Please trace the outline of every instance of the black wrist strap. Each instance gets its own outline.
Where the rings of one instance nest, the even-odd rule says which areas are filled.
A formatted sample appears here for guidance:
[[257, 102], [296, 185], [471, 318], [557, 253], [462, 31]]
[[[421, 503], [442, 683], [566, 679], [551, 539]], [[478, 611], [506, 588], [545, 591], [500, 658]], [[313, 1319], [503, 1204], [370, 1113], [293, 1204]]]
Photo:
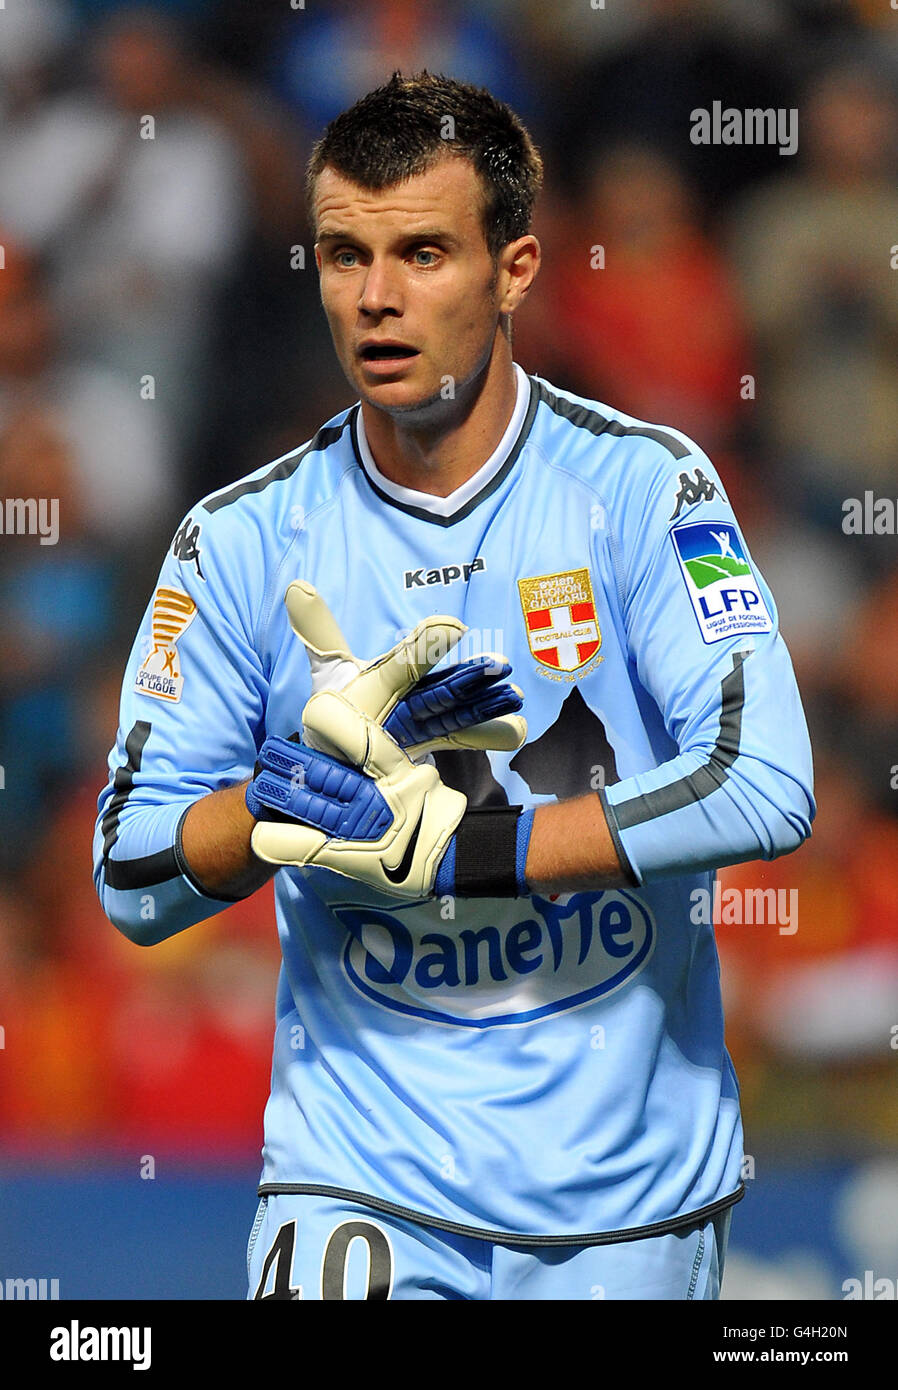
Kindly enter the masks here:
[[517, 822], [522, 812], [522, 806], [497, 808], [487, 807], [466, 810], [456, 831], [455, 891], [459, 897], [518, 897], [516, 869], [517, 845]]

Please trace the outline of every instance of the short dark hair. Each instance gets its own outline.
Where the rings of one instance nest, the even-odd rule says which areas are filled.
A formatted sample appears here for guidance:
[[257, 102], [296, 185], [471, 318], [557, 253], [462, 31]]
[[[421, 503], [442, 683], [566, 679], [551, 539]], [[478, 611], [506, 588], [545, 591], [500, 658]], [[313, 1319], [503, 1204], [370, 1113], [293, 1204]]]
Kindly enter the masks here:
[[308, 164], [306, 188], [311, 218], [314, 226], [314, 197], [318, 176], [328, 166], [366, 189], [381, 190], [424, 172], [445, 155], [467, 159], [478, 173], [484, 190], [483, 229], [489, 251], [494, 260], [503, 246], [529, 232], [534, 202], [542, 181], [542, 160], [526, 128], [514, 112], [485, 89], [424, 70], [407, 78], [396, 70], [388, 83], [372, 91], [334, 119], [314, 147]]

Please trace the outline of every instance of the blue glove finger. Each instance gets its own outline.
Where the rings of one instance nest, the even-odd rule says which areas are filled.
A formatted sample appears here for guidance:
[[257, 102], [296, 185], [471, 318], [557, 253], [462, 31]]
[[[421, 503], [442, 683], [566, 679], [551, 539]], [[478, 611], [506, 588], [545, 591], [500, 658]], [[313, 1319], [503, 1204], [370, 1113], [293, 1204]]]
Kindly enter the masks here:
[[361, 840], [378, 840], [392, 823], [392, 814], [372, 778], [302, 744], [272, 735], [265, 741], [259, 755], [258, 769], [245, 794], [247, 807], [256, 819], [273, 820], [283, 818], [301, 821], [333, 837]]
[[397, 706], [384, 725], [387, 731], [405, 748], [433, 738], [454, 734], [484, 720], [519, 711], [523, 707], [521, 697], [512, 687], [502, 684], [486, 696], [472, 704], [458, 705], [443, 711], [414, 718], [405, 704]]
[[499, 680], [504, 680], [512, 672], [510, 663], [498, 660], [488, 655], [481, 655], [438, 672], [433, 672], [418, 681], [405, 698], [414, 717], [419, 718], [447, 710], [458, 704], [467, 703]]
[[405, 701], [397, 706], [385, 723], [384, 729], [404, 748], [435, 738], [453, 734], [488, 719], [519, 711], [523, 703], [521, 697], [511, 686], [503, 684], [475, 703], [458, 705], [443, 711], [417, 718], [413, 717]]
[[455, 733], [483, 720], [518, 711], [522, 706], [521, 698], [509, 685], [495, 684], [511, 672], [510, 664], [485, 655], [423, 678], [396, 707], [385, 723], [384, 728], [403, 747]]
[[419, 732], [419, 737], [434, 738], [456, 733], [487, 720], [509, 713], [514, 713], [522, 708], [522, 699], [511, 686], [502, 685], [473, 704], [467, 704], [442, 714], [436, 714], [426, 719], [418, 720], [416, 726]]

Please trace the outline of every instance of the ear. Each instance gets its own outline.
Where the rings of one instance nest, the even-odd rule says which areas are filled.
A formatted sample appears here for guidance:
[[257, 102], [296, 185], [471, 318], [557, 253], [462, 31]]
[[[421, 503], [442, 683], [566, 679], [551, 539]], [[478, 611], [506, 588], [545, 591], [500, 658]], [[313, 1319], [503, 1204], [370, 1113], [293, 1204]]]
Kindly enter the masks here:
[[541, 261], [541, 249], [537, 238], [530, 233], [507, 244], [500, 252], [498, 281], [502, 296], [498, 306], [500, 313], [513, 314], [528, 292], [539, 270]]

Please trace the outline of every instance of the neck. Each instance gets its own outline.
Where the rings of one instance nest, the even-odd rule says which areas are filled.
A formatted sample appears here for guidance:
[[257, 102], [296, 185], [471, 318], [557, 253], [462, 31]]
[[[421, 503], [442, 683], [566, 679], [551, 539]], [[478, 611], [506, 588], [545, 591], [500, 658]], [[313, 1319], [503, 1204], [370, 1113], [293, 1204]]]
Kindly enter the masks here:
[[496, 449], [511, 418], [516, 400], [517, 384], [509, 341], [500, 333], [486, 366], [463, 386], [457, 387], [454, 399], [437, 398], [419, 410], [390, 415], [363, 400], [361, 407], [367, 440], [377, 467], [386, 478], [401, 486], [440, 497], [448, 496], [477, 472]]

